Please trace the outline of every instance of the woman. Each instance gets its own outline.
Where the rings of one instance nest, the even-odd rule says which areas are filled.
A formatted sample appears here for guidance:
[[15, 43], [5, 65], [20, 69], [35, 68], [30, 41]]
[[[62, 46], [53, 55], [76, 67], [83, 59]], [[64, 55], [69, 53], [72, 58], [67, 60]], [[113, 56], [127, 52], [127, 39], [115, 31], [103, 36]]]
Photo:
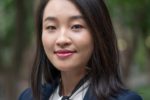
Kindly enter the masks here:
[[112, 25], [109, 14], [103, 0], [41, 0], [39, 8], [36, 17], [37, 44], [37, 52], [35, 62], [33, 66], [31, 81], [31, 90], [30, 88], [24, 91], [20, 96], [19, 100], [141, 100], [141, 97], [134, 93], [130, 91], [125, 89], [121, 80], [119, 71], [118, 60], [118, 51], [116, 37]]

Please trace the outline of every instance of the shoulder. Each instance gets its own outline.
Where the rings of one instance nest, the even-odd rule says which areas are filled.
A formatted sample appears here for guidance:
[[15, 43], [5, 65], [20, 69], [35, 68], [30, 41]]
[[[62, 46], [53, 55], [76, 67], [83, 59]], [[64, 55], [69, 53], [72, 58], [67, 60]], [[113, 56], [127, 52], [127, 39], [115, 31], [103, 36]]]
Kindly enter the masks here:
[[[44, 100], [48, 98], [49, 98], [49, 97], [55, 89], [57, 86], [57, 84], [52, 85], [48, 84], [44, 84], [43, 86], [42, 84], [42, 90], [41, 91], [42, 97]], [[27, 88], [27, 89], [23, 91], [19, 97], [19, 100], [33, 100], [32, 89], [31, 88]]]
[[33, 99], [32, 92], [31, 88], [27, 88], [29, 89], [24, 90], [19, 97], [19, 99], [17, 100], [32, 100]]
[[142, 100], [141, 96], [134, 92], [129, 90], [124, 90], [122, 91], [118, 94], [117, 99], [115, 98], [116, 99], [113, 98], [112, 100]]

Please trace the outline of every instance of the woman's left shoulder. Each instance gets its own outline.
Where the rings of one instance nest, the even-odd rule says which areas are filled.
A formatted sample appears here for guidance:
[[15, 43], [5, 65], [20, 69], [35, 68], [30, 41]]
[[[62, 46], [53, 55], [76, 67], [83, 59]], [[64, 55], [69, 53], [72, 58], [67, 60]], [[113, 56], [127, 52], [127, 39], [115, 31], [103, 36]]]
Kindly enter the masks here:
[[135, 92], [128, 90], [123, 90], [118, 94], [117, 99], [111, 99], [114, 100], [142, 100], [142, 97], [140, 95]]

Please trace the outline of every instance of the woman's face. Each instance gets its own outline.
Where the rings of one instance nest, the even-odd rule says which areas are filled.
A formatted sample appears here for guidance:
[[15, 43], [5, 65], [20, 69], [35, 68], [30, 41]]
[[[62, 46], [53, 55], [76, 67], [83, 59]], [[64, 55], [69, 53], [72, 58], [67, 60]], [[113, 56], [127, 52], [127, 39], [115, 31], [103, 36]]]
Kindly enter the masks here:
[[46, 6], [44, 11], [43, 18], [42, 40], [42, 41], [44, 48], [46, 54], [51, 63], [59, 70], [62, 71], [72, 71], [85, 69], [86, 66], [89, 59], [90, 58], [93, 51], [93, 43], [92, 39], [91, 34], [87, 25], [82, 15], [79, 11], [74, 5], [73, 3], [72, 3], [68, 0], [50, 0]]

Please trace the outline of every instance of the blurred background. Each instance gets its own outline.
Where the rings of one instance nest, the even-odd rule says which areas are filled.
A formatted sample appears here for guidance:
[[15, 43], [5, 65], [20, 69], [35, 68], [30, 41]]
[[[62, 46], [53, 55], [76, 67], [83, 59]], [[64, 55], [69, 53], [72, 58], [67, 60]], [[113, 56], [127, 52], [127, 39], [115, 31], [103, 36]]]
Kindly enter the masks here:
[[[38, 0], [0, 0], [0, 100], [16, 100], [21, 92], [26, 88], [30, 86], [30, 75], [32, 63], [34, 58], [35, 50], [35, 44], [34, 21], [34, 16], [35, 10]], [[122, 73], [124, 80], [125, 84], [132, 90], [138, 92], [142, 96], [144, 100], [150, 100], [150, 0], [105, 0], [109, 10], [114, 26], [117, 35], [118, 41], [118, 45], [120, 53], [120, 65], [122, 69]]]

